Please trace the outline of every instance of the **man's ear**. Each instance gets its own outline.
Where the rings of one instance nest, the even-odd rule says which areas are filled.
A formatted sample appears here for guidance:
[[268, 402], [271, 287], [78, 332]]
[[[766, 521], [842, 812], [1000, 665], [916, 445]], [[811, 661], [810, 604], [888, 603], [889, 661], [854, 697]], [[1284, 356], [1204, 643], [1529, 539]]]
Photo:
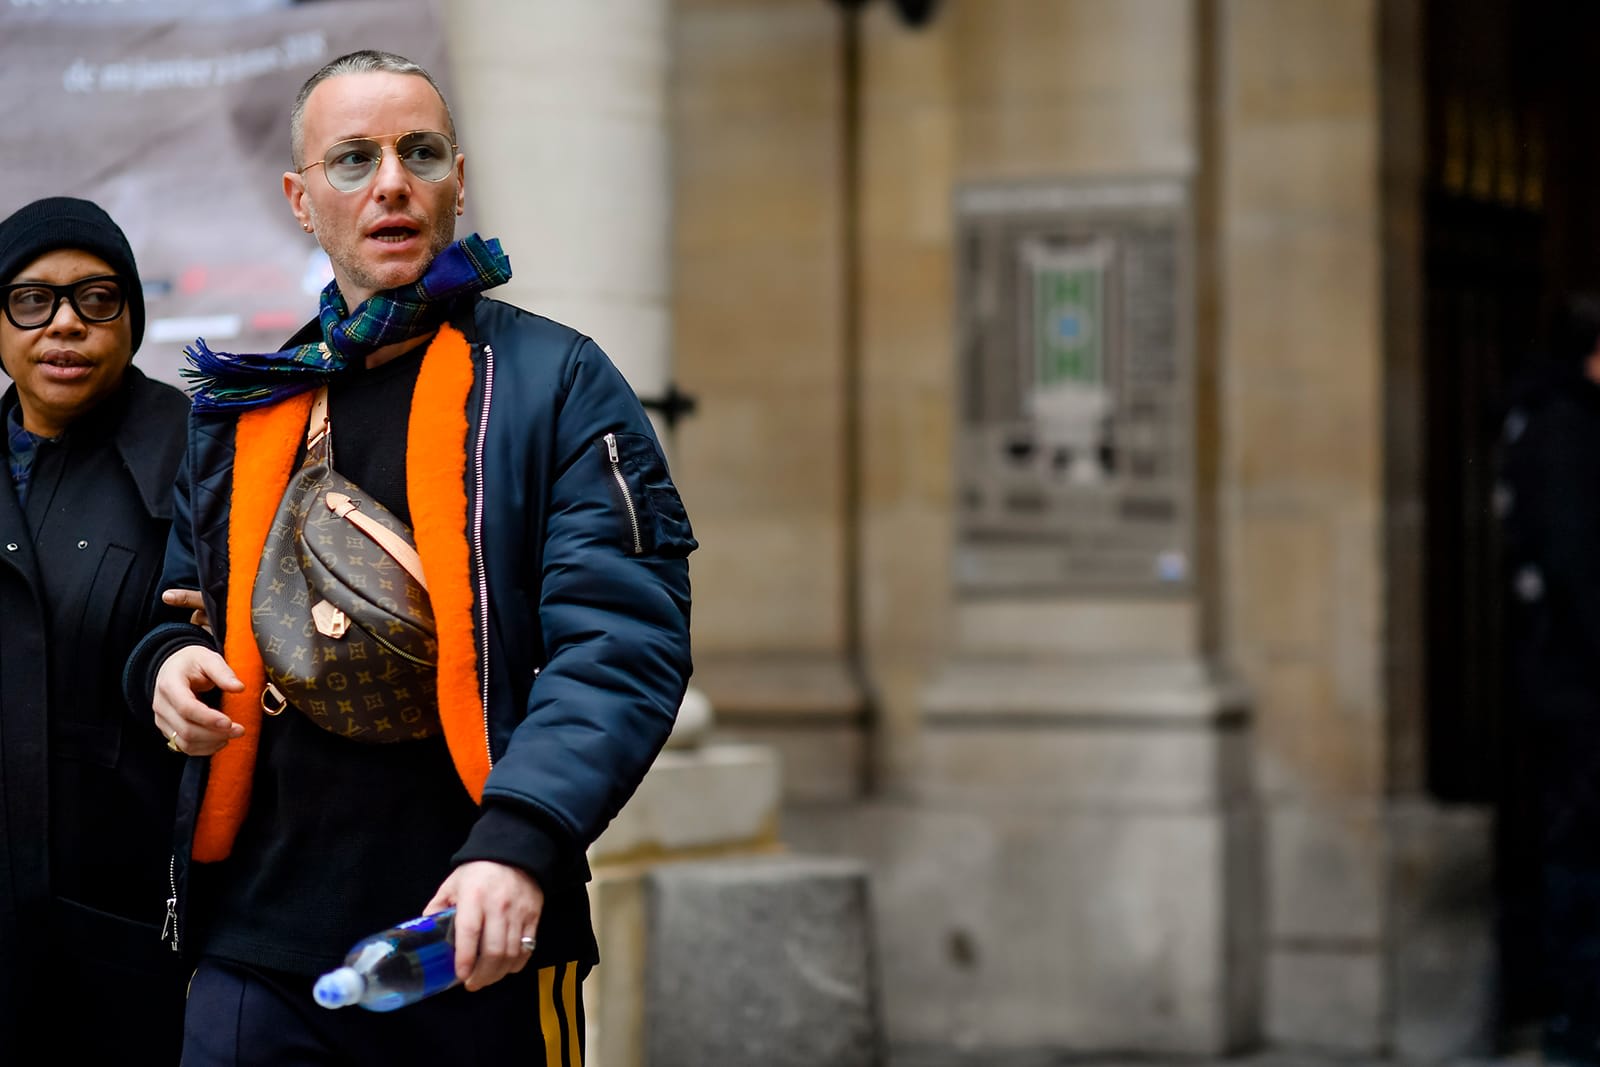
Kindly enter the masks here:
[[283, 191], [292, 212], [303, 229], [307, 232], [312, 232], [313, 224], [306, 199], [306, 190], [303, 175], [290, 171], [283, 174]]
[[465, 199], [464, 154], [458, 151], [455, 162], [457, 174], [457, 192], [455, 200], [456, 214], [461, 215], [464, 210]]

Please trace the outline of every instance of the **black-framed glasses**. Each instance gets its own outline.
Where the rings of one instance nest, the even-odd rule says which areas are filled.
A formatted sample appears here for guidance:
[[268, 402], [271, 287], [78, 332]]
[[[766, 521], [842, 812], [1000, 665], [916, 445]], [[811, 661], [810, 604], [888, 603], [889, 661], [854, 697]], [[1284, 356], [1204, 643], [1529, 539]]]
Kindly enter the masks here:
[[[355, 138], [338, 142], [331, 146], [322, 158], [299, 169], [300, 175], [320, 164], [330, 186], [340, 192], [358, 191], [369, 183], [381, 165], [384, 142], [374, 138]], [[450, 174], [458, 147], [444, 134], [436, 131], [420, 130], [401, 134], [393, 139], [393, 148], [402, 165], [415, 177], [431, 182], [439, 182]]]
[[103, 323], [115, 320], [122, 312], [127, 301], [122, 281], [113, 275], [99, 275], [60, 285], [38, 282], [24, 282], [0, 286], [5, 316], [17, 329], [40, 329], [54, 320], [63, 299], [68, 300], [79, 319], [86, 323]]

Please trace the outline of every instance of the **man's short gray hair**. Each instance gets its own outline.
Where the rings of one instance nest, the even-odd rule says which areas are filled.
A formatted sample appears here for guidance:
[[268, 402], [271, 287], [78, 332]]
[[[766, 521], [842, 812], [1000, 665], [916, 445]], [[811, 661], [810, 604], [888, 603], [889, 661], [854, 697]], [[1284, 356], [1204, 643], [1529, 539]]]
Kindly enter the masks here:
[[316, 87], [325, 81], [338, 76], [366, 73], [390, 73], [416, 76], [425, 79], [438, 95], [445, 110], [447, 127], [445, 131], [453, 144], [456, 140], [453, 116], [441, 88], [432, 76], [420, 65], [398, 54], [374, 50], [359, 50], [341, 56], [329, 62], [307, 79], [298, 92], [293, 104], [290, 119], [291, 148], [294, 165], [297, 170], [303, 166], [303, 125], [306, 102]]

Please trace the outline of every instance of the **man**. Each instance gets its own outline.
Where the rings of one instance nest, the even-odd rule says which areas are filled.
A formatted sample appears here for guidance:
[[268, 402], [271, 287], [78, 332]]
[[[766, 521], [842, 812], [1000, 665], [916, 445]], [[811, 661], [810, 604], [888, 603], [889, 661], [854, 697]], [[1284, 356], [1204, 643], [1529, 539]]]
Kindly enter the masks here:
[[[171, 517], [172, 483], [182, 453], [187, 402], [179, 390], [147, 379], [131, 362], [143, 334], [144, 304], [134, 257], [124, 233], [98, 205], [78, 198], [50, 197], [27, 204], [0, 222], [0, 362], [13, 383], [0, 401], [11, 475], [0, 494], [0, 780], [0, 1063], [22, 1063], [44, 1044], [58, 1062], [172, 1064], [178, 1055], [184, 975], [159, 942], [160, 901], [164, 899], [179, 768], [123, 700], [120, 664], [151, 625]], [[40, 1020], [64, 998], [94, 1004], [95, 1025], [61, 1028], [41, 1040]]]
[[[1509, 627], [1514, 645], [1514, 700], [1524, 717], [1507, 739], [1507, 751], [1524, 754], [1507, 767], [1515, 786], [1502, 801], [1502, 849], [1523, 860], [1501, 874], [1507, 888], [1507, 949], [1537, 959], [1543, 1053], [1553, 1063], [1600, 1064], [1600, 731], [1596, 730], [1600, 696], [1600, 391], [1600, 298], [1578, 294], [1566, 299], [1552, 359], [1536, 378], [1520, 388], [1505, 421], [1500, 492], [1510, 593]], [[1517, 921], [1525, 911], [1536, 917], [1526, 937]]]
[[[356, 52], [332, 61], [303, 85], [290, 120], [294, 167], [282, 179], [291, 212], [328, 253], [335, 273], [318, 318], [272, 358], [229, 356], [195, 345], [198, 388], [165, 579], [174, 590], [192, 590], [217, 636], [187, 624], [153, 630], [129, 662], [129, 685], [151, 699], [157, 729], [190, 760], [192, 841], [173, 893], [173, 941], [199, 957], [186, 1015], [184, 1063], [581, 1063], [583, 1017], [579, 983], [597, 956], [587, 907], [585, 850], [631, 794], [668, 735], [689, 675], [687, 555], [696, 545], [647, 418], [621, 376], [589, 338], [478, 293], [510, 276], [494, 242], [452, 239], [465, 200], [464, 161], [443, 95], [424, 70], [392, 53]], [[335, 468], [413, 526], [438, 633], [438, 712], [443, 735], [395, 744], [360, 745], [321, 728], [298, 709], [262, 716], [265, 676], [251, 624], [251, 594], [265, 537], [308, 426], [308, 377], [327, 381]], [[388, 1016], [312, 1008], [311, 978], [335, 965], [354, 941], [406, 917], [455, 906], [457, 988]]]

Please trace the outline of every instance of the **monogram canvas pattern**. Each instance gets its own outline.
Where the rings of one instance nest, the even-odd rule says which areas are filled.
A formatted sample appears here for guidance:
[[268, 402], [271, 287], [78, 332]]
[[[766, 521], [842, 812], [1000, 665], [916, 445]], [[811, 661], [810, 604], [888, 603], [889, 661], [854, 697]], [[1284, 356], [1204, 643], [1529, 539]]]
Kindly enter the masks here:
[[[363, 743], [390, 743], [432, 736], [441, 732], [436, 693], [437, 633], [428, 596], [422, 585], [358, 527], [325, 506], [326, 493], [345, 493], [359, 503], [359, 511], [415, 545], [408, 527], [328, 465], [328, 434], [307, 449], [306, 461], [286, 488], [266, 541], [252, 599], [252, 626], [269, 680], [289, 703], [329, 732]], [[318, 628], [313, 611], [336, 623]]]

